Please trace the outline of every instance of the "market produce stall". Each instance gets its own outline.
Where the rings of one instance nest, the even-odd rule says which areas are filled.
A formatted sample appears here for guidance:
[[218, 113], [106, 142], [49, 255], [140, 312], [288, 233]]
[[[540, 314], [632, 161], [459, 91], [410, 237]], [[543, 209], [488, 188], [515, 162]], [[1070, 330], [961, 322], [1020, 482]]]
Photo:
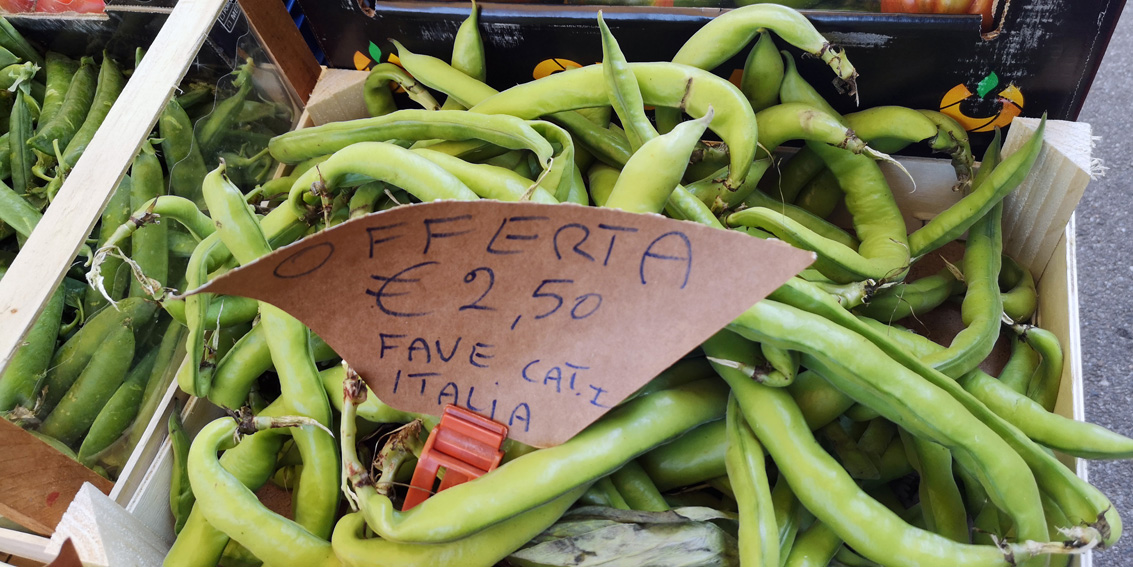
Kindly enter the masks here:
[[[691, 35], [670, 61], [628, 60], [617, 35], [596, 13], [602, 60], [499, 90], [482, 81], [492, 71], [474, 6], [453, 37], [447, 59], [416, 53], [394, 37], [396, 56], [358, 71], [326, 70], [313, 82], [311, 67], [284, 57], [260, 18], [250, 22], [267, 48], [258, 61], [241, 58], [221, 84], [231, 88], [198, 114], [168, 95], [185, 67], [147, 71], [144, 56], [134, 76], [164, 77], [144, 95], [162, 142], [149, 144], [143, 120], [117, 132], [141, 146], [117, 150], [118, 173], [80, 157], [43, 218], [82, 201], [72, 179], [102, 172], [105, 200], [85, 226], [62, 221], [14, 238], [12, 273], [28, 274], [29, 253], [62, 259], [59, 280], [90, 232], [89, 262], [82, 263], [82, 324], [69, 338], [50, 309], [64, 291], [0, 280], [0, 302], [38, 308], [11, 336], [43, 334], [42, 368], [0, 382], [21, 392], [9, 414], [90, 466], [114, 444], [143, 471], [120, 502], [168, 545], [165, 565], [371, 565], [580, 565], [592, 561], [689, 561], [693, 564], [995, 565], [1069, 563], [1120, 538], [1120, 512], [1077, 473], [1083, 460], [1128, 458], [1133, 441], [1081, 421], [1071, 232], [1064, 229], [1092, 171], [1079, 150], [1089, 127], [1043, 117], [1020, 118], [974, 151], [964, 126], [942, 112], [891, 105], [838, 111], [867, 80], [855, 71], [853, 51], [834, 46], [802, 14], [781, 5], [758, 4], [722, 13]], [[603, 400], [601, 382], [580, 386], [598, 419], [563, 413], [564, 439], [529, 438], [531, 407], [474, 404], [467, 378], [447, 375], [433, 411], [405, 411], [404, 393], [345, 353], [367, 341], [394, 374], [426, 392], [426, 376], [455, 355], [460, 341], [416, 339], [382, 317], [415, 318], [425, 313], [382, 303], [409, 292], [367, 290], [371, 310], [340, 310], [328, 324], [248, 289], [220, 293], [215, 286], [273, 260], [275, 278], [297, 282], [330, 259], [306, 263], [332, 234], [363, 226], [372, 258], [397, 219], [434, 201], [466, 201], [469, 212], [482, 200], [516, 203], [502, 224], [468, 227], [496, 232], [485, 250], [464, 254], [517, 255], [522, 242], [549, 242], [562, 261], [560, 230], [550, 241], [506, 224], [538, 220], [538, 206], [605, 208], [736, 237], [781, 241], [815, 254], [811, 267], [786, 273], [766, 298], [727, 315], [728, 325], [684, 333], [696, 348], [641, 349], [612, 330], [553, 327], [552, 342], [596, 341], [594, 362], [573, 360], [540, 377], [502, 372], [495, 386], [541, 400], [576, 390], [576, 377], [608, 356], [641, 357], [668, 369], [621, 377], [646, 384], [633, 395]], [[374, 281], [412, 285], [461, 305], [444, 326], [466, 330], [470, 314], [499, 305], [539, 301], [533, 319], [585, 320], [603, 306], [603, 296], [554, 275], [524, 298], [486, 264], [467, 271], [462, 283], [488, 286], [479, 297], [401, 273], [369, 276]], [[464, 447], [478, 429], [451, 429], [438, 419], [447, 400], [478, 413], [483, 427], [503, 426], [494, 461], [470, 473], [449, 460], [440, 486], [413, 473], [447, 442]], [[686, 252], [646, 247], [637, 270], [643, 286], [656, 262], [684, 264], [688, 283], [699, 241], [685, 235]], [[609, 264], [616, 246], [590, 248], [585, 237], [570, 241], [580, 271]], [[639, 309], [643, 327], [682, 326], [662, 301]], [[502, 363], [505, 356], [485, 340], [461, 355], [478, 369]], [[843, 99], [829, 101], [803, 76], [802, 68], [840, 83]], [[181, 2], [170, 17], [196, 18], [219, 11], [219, 3]], [[292, 91], [307, 107], [293, 130], [291, 108], [270, 95]], [[344, 282], [314, 280], [308, 303], [347, 288]], [[710, 72], [735, 57], [746, 58], [735, 84]], [[165, 410], [140, 419], [120, 417], [147, 398]], [[465, 233], [429, 228], [424, 246]], [[63, 523], [51, 547], [84, 534]], [[36, 191], [13, 191], [12, 203], [27, 210]], [[258, 71], [268, 67], [287, 80], [274, 88]], [[128, 444], [135, 434], [148, 437], [146, 455]], [[271, 13], [266, 3], [248, 2], [248, 14]], [[89, 141], [98, 150], [110, 131], [103, 127]], [[893, 156], [911, 147], [936, 158]], [[723, 247], [710, 253], [758, 262]], [[130, 161], [129, 190], [117, 181]], [[128, 112], [116, 103], [105, 120]], [[565, 227], [591, 234], [582, 220]]]

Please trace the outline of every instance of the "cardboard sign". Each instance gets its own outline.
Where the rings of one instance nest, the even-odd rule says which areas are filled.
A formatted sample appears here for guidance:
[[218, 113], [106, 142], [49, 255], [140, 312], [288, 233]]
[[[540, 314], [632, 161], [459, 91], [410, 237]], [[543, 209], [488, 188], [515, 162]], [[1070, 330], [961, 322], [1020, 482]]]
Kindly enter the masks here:
[[579, 206], [481, 201], [428, 203], [402, 207], [356, 219], [303, 240], [223, 276], [196, 291], [247, 296], [271, 303], [302, 320], [361, 375], [381, 401], [401, 410], [438, 415], [451, 402], [508, 425], [512, 438], [542, 448], [566, 441], [813, 261], [813, 254], [779, 243], [657, 216]]
[[56, 559], [46, 566], [48, 567], [82, 567], [83, 565], [79, 555], [71, 539], [69, 538], [64, 541], [59, 554]]

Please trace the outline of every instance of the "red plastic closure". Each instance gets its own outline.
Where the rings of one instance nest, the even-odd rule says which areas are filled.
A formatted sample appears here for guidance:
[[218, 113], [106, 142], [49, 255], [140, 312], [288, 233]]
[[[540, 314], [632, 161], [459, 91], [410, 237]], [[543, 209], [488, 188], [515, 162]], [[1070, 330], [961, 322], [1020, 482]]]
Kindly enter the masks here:
[[409, 510], [432, 495], [440, 467], [445, 469], [444, 477], [436, 491], [438, 492], [481, 476], [497, 467], [503, 458], [502, 444], [508, 433], [507, 426], [460, 407], [450, 404], [445, 407], [439, 424], [431, 431], [417, 464], [402, 510]]

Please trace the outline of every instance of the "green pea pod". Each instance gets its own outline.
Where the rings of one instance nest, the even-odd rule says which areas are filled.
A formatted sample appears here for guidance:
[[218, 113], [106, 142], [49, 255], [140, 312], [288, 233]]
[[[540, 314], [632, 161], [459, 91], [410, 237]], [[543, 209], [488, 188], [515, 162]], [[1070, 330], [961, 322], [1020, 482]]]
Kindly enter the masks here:
[[727, 447], [726, 460], [728, 476], [739, 507], [739, 552], [742, 565], [771, 567], [779, 565], [779, 534], [769, 481], [764, 460], [764, 451], [751, 429], [744, 420], [735, 397], [731, 396], [729, 400], [726, 420]]
[[9, 121], [9, 155], [13, 188], [18, 194], [25, 195], [30, 194], [35, 186], [32, 170], [35, 160], [25, 142], [32, 137], [34, 118], [39, 109], [30, 92], [30, 85], [27, 81], [34, 72], [33, 67], [25, 69], [23, 77], [16, 88], [15, 97]]
[[4, 18], [0, 18], [0, 47], [4, 48], [22, 60], [34, 63], [41, 68], [44, 64], [43, 58], [39, 55], [39, 51], [34, 47]]
[[158, 349], [153, 349], [137, 362], [91, 424], [90, 429], [79, 448], [78, 453], [79, 460], [88, 466], [94, 464], [99, 454], [120, 439], [124, 433], [137, 418], [147, 382], [151, 375], [158, 355]]
[[42, 215], [38, 209], [32, 205], [18, 193], [0, 180], [0, 221], [13, 229], [18, 234], [25, 238], [29, 237], [32, 231], [38, 223]]
[[689, 157], [700, 137], [713, 119], [714, 111], [710, 106], [706, 114], [699, 119], [680, 124], [669, 133], [646, 141], [627, 163], [614, 186], [606, 203], [606, 207], [641, 213], [661, 213], [684, 173]]
[[[10, 132], [6, 132], [0, 136], [0, 180], [7, 179], [11, 176], [12, 166], [10, 158], [11, 154], [11, 148], [9, 144]], [[8, 116], [3, 118], [2, 122], [6, 128], [10, 127], [10, 111]]]
[[169, 174], [169, 193], [193, 201], [199, 208], [204, 206], [203, 199], [200, 195], [200, 188], [207, 170], [200, 146], [197, 141], [188, 115], [176, 99], [171, 99], [158, 119], [158, 131], [161, 138], [162, 156]]
[[107, 336], [100, 337], [99, 349], [58, 403], [47, 415], [39, 429], [43, 433], [72, 446], [86, 434], [99, 413], [124, 380], [134, 355], [135, 344], [133, 330], [124, 326], [118, 326]]
[[215, 153], [216, 146], [232, 127], [244, 102], [253, 90], [252, 72], [255, 67], [250, 58], [234, 72], [235, 77], [232, 83], [237, 87], [237, 91], [231, 96], [217, 103], [212, 111], [206, 116], [198, 121], [194, 127], [194, 134], [202, 149], [203, 153], [211, 155]]
[[4, 370], [0, 375], [0, 413], [9, 411], [16, 407], [34, 408], [39, 387], [46, 374], [53, 355], [60, 327], [64, 301], [64, 289], [61, 285], [48, 301], [43, 310]]
[[34, 136], [27, 140], [27, 146], [47, 155], [55, 155], [54, 145], [57, 141], [61, 152], [66, 147], [83, 123], [92, 105], [96, 86], [97, 75], [93, 58], [83, 57], [57, 113], [47, 122], [40, 123]]
[[[103, 212], [99, 228], [99, 249], [106, 245], [117, 228], [129, 219], [131, 210], [130, 199], [132, 191], [132, 180], [128, 175], [123, 177]], [[109, 283], [103, 285], [104, 291], [115, 301], [122, 299], [128, 288], [128, 269], [122, 269], [123, 277], [119, 277], [120, 269], [124, 264], [121, 258], [109, 256], [99, 266], [95, 274]], [[109, 301], [96, 286], [90, 286], [84, 299], [84, 311], [88, 317], [98, 312], [108, 305]], [[116, 244], [120, 247], [125, 247], [122, 253], [128, 253], [128, 245]]]
[[67, 145], [63, 155], [63, 163], [65, 168], [73, 167], [90, 142], [94, 135], [105, 119], [125, 85], [125, 79], [115, 62], [104, 52], [102, 62], [98, 76], [96, 88], [90, 108], [84, 120]]
[[0, 46], [0, 67], [5, 67], [20, 62], [20, 58], [18, 57], [5, 47]]
[[46, 55], [46, 83], [39, 123], [49, 122], [55, 115], [62, 104], [73, 77], [79, 66], [79, 62], [57, 52], [48, 51]]
[[[168, 231], [169, 223], [159, 221], [137, 229], [131, 236], [131, 258], [146, 277], [162, 287], [168, 284]], [[146, 140], [134, 160], [131, 171], [132, 187], [130, 199], [131, 208], [138, 209], [164, 193], [165, 185], [160, 162], [149, 140]], [[130, 297], [148, 297], [149, 293], [143, 285], [135, 279], [131, 279]]]
[[168, 432], [172, 448], [173, 471], [170, 489], [170, 507], [175, 519], [174, 534], [180, 533], [186, 522], [192, 510], [195, 500], [189, 480], [187, 462], [191, 441], [181, 422], [179, 403], [170, 415], [168, 423]]
[[45, 379], [43, 399], [38, 415], [46, 417], [69, 391], [90, 363], [94, 356], [107, 350], [103, 344], [108, 337], [116, 334], [119, 328], [126, 328], [132, 336], [133, 330], [142, 327], [155, 312], [156, 304], [141, 298], [128, 298], [88, 319], [85, 325], [61, 346], [55, 352]]

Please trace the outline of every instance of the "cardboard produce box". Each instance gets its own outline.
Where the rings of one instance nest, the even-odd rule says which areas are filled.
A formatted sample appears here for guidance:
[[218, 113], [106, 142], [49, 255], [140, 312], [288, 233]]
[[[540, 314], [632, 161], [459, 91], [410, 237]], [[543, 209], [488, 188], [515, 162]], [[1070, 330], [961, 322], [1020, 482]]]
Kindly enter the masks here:
[[[999, 1], [992, 31], [983, 33], [978, 15], [903, 14], [825, 10], [802, 10], [823, 35], [846, 50], [859, 72], [858, 89], [861, 108], [897, 104], [914, 108], [941, 109], [966, 123], [979, 156], [994, 126], [1006, 126], [1013, 116], [1047, 116], [1060, 120], [1076, 120], [1125, 0], [1080, 0], [1072, 3], [1043, 0]], [[568, 66], [589, 64], [602, 60], [596, 13], [600, 9], [629, 61], [668, 61], [694, 32], [726, 8], [624, 6], [622, 2], [584, 4], [510, 3], [482, 3], [481, 25], [488, 62], [488, 83], [500, 90]], [[367, 69], [376, 61], [387, 61], [394, 48], [388, 39], [398, 40], [412, 51], [448, 59], [455, 31], [469, 12], [469, 4], [457, 2], [391, 1], [331, 2], [299, 0], [331, 68]], [[802, 74], [842, 113], [855, 109], [854, 99], [839, 95], [820, 61], [798, 60]], [[724, 77], [737, 77], [746, 57], [746, 50], [715, 70]]]

